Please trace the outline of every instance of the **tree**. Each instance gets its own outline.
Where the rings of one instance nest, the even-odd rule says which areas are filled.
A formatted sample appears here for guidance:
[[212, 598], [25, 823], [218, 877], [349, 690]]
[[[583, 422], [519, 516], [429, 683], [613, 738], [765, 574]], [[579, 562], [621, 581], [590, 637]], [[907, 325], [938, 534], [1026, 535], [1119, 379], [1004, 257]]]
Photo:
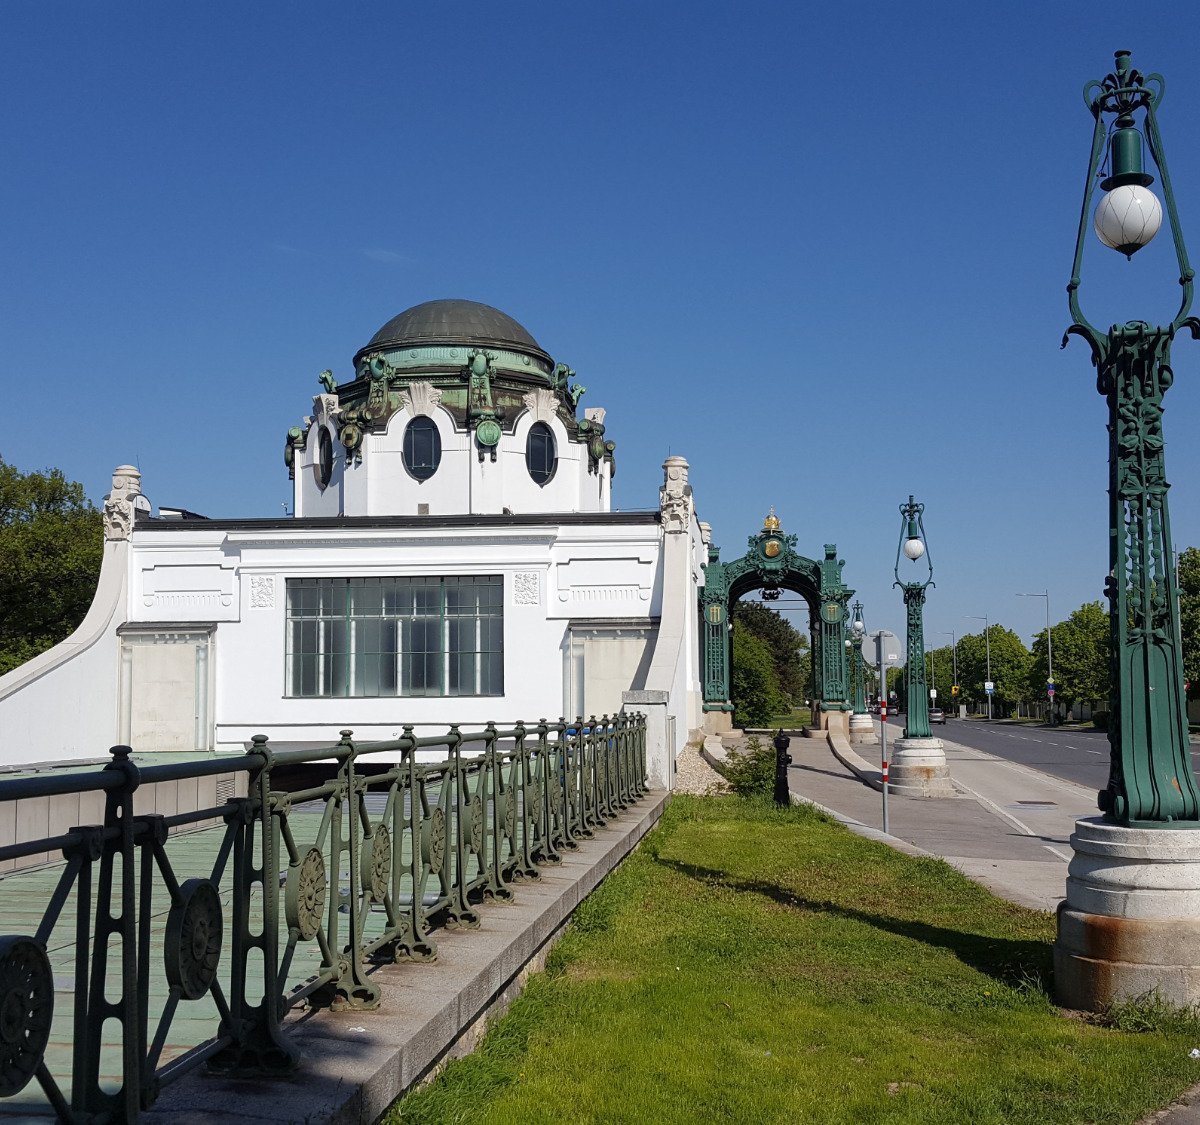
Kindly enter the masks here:
[[731, 674], [730, 686], [735, 725], [743, 728], [765, 726], [786, 708], [786, 702], [780, 687], [771, 652], [766, 642], [735, 618], [733, 624]]
[[[1110, 643], [1109, 614], [1099, 600], [1083, 604], [1064, 620], [1052, 626], [1052, 650], [1056, 700], [1069, 710], [1077, 702], [1107, 702], [1109, 695], [1109, 663]], [[1030, 668], [1030, 691], [1035, 698], [1044, 698], [1049, 672], [1047, 654], [1046, 633], [1044, 629], [1035, 637]]]
[[1189, 698], [1200, 696], [1200, 548], [1188, 547], [1178, 554], [1178, 570], [1180, 593], [1180, 619], [1183, 654], [1184, 678], [1189, 684]]
[[991, 679], [995, 686], [993, 697], [993, 713], [1005, 714], [1016, 703], [1028, 697], [1030, 653], [1017, 634], [999, 624], [992, 624], [987, 630], [987, 639], [982, 631], [978, 634], [967, 634], [958, 639], [958, 663], [962, 700], [970, 702], [982, 702], [986, 700], [984, 685], [987, 679], [989, 646]]
[[810, 697], [811, 667], [811, 656], [808, 639], [777, 611], [769, 608], [758, 601], [742, 600], [733, 606], [733, 619], [766, 644], [777, 678], [779, 690], [795, 705]]
[[0, 675], [66, 638], [82, 620], [94, 595], [103, 552], [102, 515], [87, 499], [80, 484], [67, 480], [60, 470], [24, 473], [0, 459], [0, 630]]

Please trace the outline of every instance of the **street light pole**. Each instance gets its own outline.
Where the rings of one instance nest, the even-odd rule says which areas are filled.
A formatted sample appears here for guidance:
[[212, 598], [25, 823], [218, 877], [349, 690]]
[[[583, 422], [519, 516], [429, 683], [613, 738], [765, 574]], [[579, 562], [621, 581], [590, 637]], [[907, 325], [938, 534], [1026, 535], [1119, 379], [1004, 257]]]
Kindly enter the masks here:
[[[990, 667], [990, 624], [987, 614], [983, 615], [965, 615], [966, 617], [985, 621], [986, 680], [988, 684], [992, 683], [992, 679]], [[992, 691], [988, 689], [985, 683], [985, 693], [987, 697], [987, 716], [990, 722], [992, 718]]]
[[952, 696], [957, 702], [957, 696], [953, 696], [953, 689], [958, 687], [959, 682], [958, 678], [957, 665], [956, 636], [954, 631], [942, 631], [942, 635], [950, 635], [952, 638], [952, 673], [953, 677], [952, 692]]
[[[1015, 596], [1045, 598], [1048, 669], [1048, 675], [1047, 690], [1050, 701], [1049, 705], [1052, 710], [1055, 690], [1055, 684], [1053, 672], [1052, 637], [1048, 591], [1041, 593], [1019, 593]], [[1053, 714], [1051, 710], [1050, 722], [1053, 726]]]
[[[926, 686], [925, 653], [923, 631], [923, 609], [927, 589], [933, 585], [933, 572], [923, 524], [924, 504], [917, 503], [911, 494], [907, 502], [900, 505], [901, 529], [895, 564], [895, 585], [902, 589], [907, 612], [906, 678], [907, 682], [907, 710], [904, 736], [896, 745], [894, 787], [899, 792], [914, 796], [941, 797], [954, 795], [942, 742], [932, 736], [929, 721], [929, 698]], [[901, 577], [901, 558], [915, 564], [924, 559], [924, 577], [906, 580]]]
[[[1110, 774], [1097, 802], [1104, 816], [1078, 819], [1070, 841], [1075, 854], [1059, 911], [1054, 961], [1057, 998], [1062, 1007], [1094, 1010], [1152, 992], [1170, 1006], [1189, 1009], [1200, 1003], [1200, 919], [1195, 908], [1195, 878], [1180, 875], [1200, 868], [1200, 794], [1192, 766], [1183, 690], [1182, 653], [1164, 458], [1163, 399], [1173, 381], [1170, 345], [1184, 329], [1200, 339], [1200, 321], [1191, 315], [1195, 274], [1189, 263], [1156, 116], [1165, 88], [1162, 76], [1132, 69], [1129, 51], [1118, 51], [1113, 72], [1084, 86], [1084, 99], [1095, 125], [1068, 293], [1071, 323], [1063, 342], [1073, 334], [1086, 340], [1108, 410], [1109, 458], [1109, 554], [1105, 582], [1110, 614], [1109, 718]], [[1101, 242], [1130, 258], [1159, 231], [1163, 207], [1149, 188], [1155, 179], [1143, 166], [1144, 141], [1159, 176], [1178, 268], [1181, 300], [1175, 316], [1165, 327], [1134, 319], [1102, 331], [1085, 319], [1079, 297], [1089, 212], [1107, 152], [1108, 168], [1092, 224]]]

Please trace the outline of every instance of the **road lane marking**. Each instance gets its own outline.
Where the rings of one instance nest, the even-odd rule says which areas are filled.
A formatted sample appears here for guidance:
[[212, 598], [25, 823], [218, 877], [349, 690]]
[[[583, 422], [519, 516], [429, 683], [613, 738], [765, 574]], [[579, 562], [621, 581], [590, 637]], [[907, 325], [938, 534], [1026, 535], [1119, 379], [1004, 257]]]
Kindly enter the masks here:
[[1050, 851], [1056, 856], [1066, 862], [1070, 863], [1070, 858], [1054, 847], [1050, 845], [1043, 845], [1043, 847]]

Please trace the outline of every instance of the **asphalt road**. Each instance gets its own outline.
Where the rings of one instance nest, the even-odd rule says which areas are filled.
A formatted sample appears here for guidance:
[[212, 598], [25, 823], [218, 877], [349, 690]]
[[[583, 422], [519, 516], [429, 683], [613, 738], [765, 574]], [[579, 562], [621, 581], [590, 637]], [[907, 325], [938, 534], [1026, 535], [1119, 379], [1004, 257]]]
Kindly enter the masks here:
[[[1033, 724], [947, 718], [946, 725], [936, 725], [932, 728], [935, 736], [1016, 762], [1099, 791], [1107, 784], [1109, 769], [1109, 743], [1104, 732], [1053, 729]], [[904, 716], [889, 717], [889, 733], [895, 738], [903, 728]], [[1193, 747], [1193, 765], [1198, 761]]]

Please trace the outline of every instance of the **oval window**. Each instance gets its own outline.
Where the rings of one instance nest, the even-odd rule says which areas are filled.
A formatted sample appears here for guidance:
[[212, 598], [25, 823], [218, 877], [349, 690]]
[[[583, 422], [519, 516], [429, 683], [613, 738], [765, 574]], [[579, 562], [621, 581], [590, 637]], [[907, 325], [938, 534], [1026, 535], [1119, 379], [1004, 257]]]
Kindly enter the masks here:
[[405, 432], [403, 446], [403, 456], [405, 467], [412, 476], [422, 481], [430, 478], [436, 471], [440, 463], [442, 449], [439, 431], [433, 420], [427, 416], [422, 415], [414, 418], [409, 424]]
[[543, 486], [553, 478], [557, 462], [555, 438], [551, 429], [545, 423], [537, 422], [530, 429], [527, 440], [526, 456], [527, 466], [531, 477], [539, 486]]
[[332, 477], [334, 453], [331, 435], [325, 427], [321, 427], [319, 434], [317, 459], [314, 464], [314, 471], [318, 485], [322, 489], [327, 487]]

